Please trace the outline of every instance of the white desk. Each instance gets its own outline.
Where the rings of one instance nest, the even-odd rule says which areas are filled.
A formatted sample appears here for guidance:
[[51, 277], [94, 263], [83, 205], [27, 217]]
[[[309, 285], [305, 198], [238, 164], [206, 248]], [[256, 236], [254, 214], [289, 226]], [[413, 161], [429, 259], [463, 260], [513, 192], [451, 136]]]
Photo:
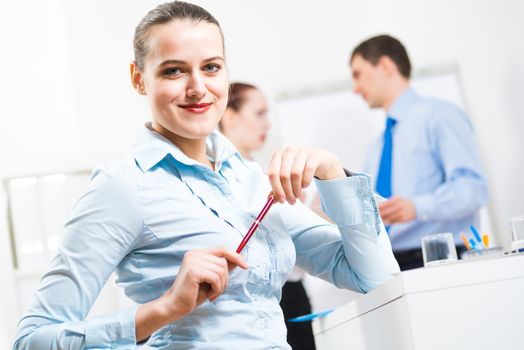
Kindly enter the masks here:
[[313, 322], [313, 328], [317, 350], [333, 350], [342, 349], [361, 350], [451, 350], [455, 349], [498, 350], [524, 349], [524, 254], [512, 256], [506, 256], [488, 260], [468, 260], [450, 264], [407, 271], [399, 274], [378, 288], [350, 303], [336, 310], [328, 316]]

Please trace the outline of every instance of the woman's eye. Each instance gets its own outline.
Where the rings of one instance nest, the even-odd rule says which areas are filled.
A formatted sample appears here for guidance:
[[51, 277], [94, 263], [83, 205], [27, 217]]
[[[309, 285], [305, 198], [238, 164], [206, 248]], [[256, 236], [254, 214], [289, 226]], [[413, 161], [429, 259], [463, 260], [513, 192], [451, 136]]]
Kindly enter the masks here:
[[170, 67], [172, 68], [166, 68], [168, 69], [164, 70], [164, 75], [169, 76], [174, 76], [180, 74], [180, 69], [175, 67]]
[[219, 65], [215, 64], [209, 64], [204, 66], [204, 71], [214, 73], [219, 71], [221, 67]]

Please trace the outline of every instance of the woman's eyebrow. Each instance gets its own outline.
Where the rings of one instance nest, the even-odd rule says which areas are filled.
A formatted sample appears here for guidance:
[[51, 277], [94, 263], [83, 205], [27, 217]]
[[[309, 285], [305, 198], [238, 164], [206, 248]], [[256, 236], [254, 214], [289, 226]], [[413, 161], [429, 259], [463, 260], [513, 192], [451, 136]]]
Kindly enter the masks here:
[[[182, 60], [170, 59], [160, 62], [159, 67], [172, 64], [182, 65], [187, 64], [187, 62]], [[209, 62], [213, 61], [218, 60], [224, 61], [224, 58], [221, 56], [213, 56], [202, 61], [205, 62]]]
[[224, 61], [224, 58], [221, 56], [215, 56], [204, 60], [204, 62], [208, 62], [218, 60]]
[[186, 64], [186, 62], [181, 60], [169, 59], [164, 61], [159, 64], [159, 67], [166, 66], [164, 65], [176, 64], [180, 65], [182, 64]]

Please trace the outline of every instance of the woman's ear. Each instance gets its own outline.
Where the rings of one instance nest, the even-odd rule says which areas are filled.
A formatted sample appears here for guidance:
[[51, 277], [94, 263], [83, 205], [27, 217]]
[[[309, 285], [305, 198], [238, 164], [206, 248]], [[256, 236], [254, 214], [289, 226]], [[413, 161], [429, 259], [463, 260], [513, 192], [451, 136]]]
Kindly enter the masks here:
[[130, 68], [131, 82], [133, 87], [138, 93], [142, 95], [146, 95], [145, 87], [143, 81], [142, 74], [134, 61], [130, 64]]

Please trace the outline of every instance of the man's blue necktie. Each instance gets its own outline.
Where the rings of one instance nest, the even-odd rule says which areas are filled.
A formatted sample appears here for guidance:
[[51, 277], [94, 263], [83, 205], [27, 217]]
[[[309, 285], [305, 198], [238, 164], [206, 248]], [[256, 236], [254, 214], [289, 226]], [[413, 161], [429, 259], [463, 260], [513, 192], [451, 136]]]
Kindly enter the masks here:
[[384, 133], [384, 140], [383, 147], [377, 178], [376, 186], [376, 190], [378, 194], [385, 198], [390, 198], [392, 193], [391, 177], [392, 171], [392, 130], [396, 123], [396, 120], [388, 116], [386, 123], [386, 127]]

